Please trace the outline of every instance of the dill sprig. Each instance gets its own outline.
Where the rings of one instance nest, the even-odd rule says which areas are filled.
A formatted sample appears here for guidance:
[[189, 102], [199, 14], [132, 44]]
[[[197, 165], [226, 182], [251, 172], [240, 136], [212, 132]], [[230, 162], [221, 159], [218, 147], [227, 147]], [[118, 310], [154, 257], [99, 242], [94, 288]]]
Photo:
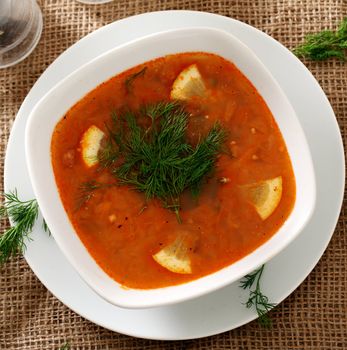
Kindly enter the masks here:
[[111, 139], [107, 139], [106, 143], [101, 152], [100, 151], [97, 157], [101, 165], [101, 168], [109, 168], [113, 166], [118, 159], [119, 158], [119, 154], [118, 149], [115, 148]]
[[[16, 189], [14, 191], [4, 195], [5, 199], [5, 203], [0, 209], [0, 219], [7, 218], [11, 219], [14, 225], [1, 234], [0, 239], [0, 264], [6, 262], [10, 257], [22, 252], [25, 248], [25, 241], [30, 238], [29, 236], [38, 217], [39, 208], [36, 200], [35, 199], [24, 201], [19, 200]], [[46, 223], [44, 223], [45, 230], [48, 230]]]
[[131, 92], [132, 86], [133, 83], [135, 79], [144, 75], [147, 69], [147, 67], [145, 66], [139, 71], [132, 74], [125, 79], [125, 87], [128, 93]]
[[[247, 275], [242, 279], [240, 283], [240, 287], [244, 289], [250, 289], [250, 293], [249, 298], [245, 304], [247, 308], [255, 307], [256, 310], [259, 317], [258, 319], [260, 324], [265, 327], [270, 327], [272, 323], [270, 318], [267, 313], [269, 311], [277, 305], [274, 303], [270, 303], [268, 297], [264, 295], [261, 291], [260, 282], [264, 269], [265, 265], [263, 265], [253, 272]], [[255, 284], [255, 289], [251, 290], [254, 284]]]
[[42, 220], [42, 227], [45, 232], [49, 234], [49, 236], [51, 236], [51, 232], [44, 218]]
[[347, 38], [347, 17], [342, 20], [342, 21], [336, 31], [326, 30], [320, 32], [316, 34], [313, 34], [306, 36], [304, 43], [300, 45], [292, 51], [299, 57], [304, 57], [313, 60], [320, 61], [325, 60], [331, 58], [337, 58], [341, 60], [346, 60]]
[[92, 181], [88, 181], [81, 183], [78, 189], [78, 193], [76, 209], [77, 210], [79, 209], [89, 201], [93, 196], [95, 191], [99, 189], [114, 186], [114, 184], [102, 183], [98, 182], [95, 180], [90, 180]]
[[99, 153], [99, 159], [102, 166], [108, 167], [118, 180], [119, 185], [128, 185], [145, 194], [146, 199], [159, 198], [165, 207], [174, 211], [179, 221], [180, 196], [184, 190], [189, 189], [194, 196], [198, 195], [202, 184], [208, 174], [212, 171], [218, 154], [221, 150], [226, 134], [220, 124], [216, 123], [204, 137], [194, 146], [188, 143], [186, 136], [189, 115], [177, 102], [162, 102], [144, 108], [137, 113], [127, 112], [119, 116], [115, 112], [112, 116], [112, 126], [108, 127], [109, 133], [107, 148]]
[[59, 350], [70, 350], [70, 344], [67, 342], [65, 343], [61, 346]]

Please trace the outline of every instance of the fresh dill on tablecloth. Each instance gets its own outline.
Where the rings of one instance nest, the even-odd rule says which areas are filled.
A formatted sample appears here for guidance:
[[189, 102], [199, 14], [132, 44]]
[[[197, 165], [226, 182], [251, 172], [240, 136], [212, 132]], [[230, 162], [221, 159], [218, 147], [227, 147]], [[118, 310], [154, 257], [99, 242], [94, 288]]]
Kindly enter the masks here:
[[60, 350], [70, 350], [70, 346], [69, 342], [67, 342], [63, 344], [59, 349]]
[[315, 34], [306, 35], [304, 43], [303, 43], [293, 50], [294, 54], [300, 57], [304, 57], [312, 60], [319, 61], [325, 60], [331, 58], [337, 58], [341, 60], [346, 60], [347, 38], [347, 18], [344, 18], [336, 31], [329, 30], [325, 30]]

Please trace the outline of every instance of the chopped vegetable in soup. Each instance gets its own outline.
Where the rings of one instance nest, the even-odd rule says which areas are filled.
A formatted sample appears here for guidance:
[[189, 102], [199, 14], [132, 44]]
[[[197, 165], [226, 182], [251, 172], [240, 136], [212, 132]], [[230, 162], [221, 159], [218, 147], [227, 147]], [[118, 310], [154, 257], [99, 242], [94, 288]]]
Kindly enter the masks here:
[[100, 267], [113, 278], [126, 287], [148, 289], [180, 284], [218, 271], [250, 253], [269, 239], [287, 219], [295, 203], [295, 179], [286, 146], [273, 116], [259, 93], [243, 74], [230, 62], [214, 54], [198, 52], [170, 55], [139, 65], [108, 80], [89, 93], [71, 108], [56, 126], [51, 143], [52, 162], [57, 184], [64, 207], [79, 237]]

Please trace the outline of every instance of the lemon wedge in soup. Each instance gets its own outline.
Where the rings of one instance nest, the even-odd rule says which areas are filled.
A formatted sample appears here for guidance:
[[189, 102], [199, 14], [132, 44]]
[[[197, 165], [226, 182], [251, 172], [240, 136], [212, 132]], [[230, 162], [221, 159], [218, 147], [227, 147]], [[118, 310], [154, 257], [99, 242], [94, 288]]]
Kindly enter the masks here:
[[97, 127], [92, 125], [85, 131], [83, 135], [81, 140], [82, 158], [87, 167], [91, 167], [97, 164], [98, 162], [97, 156], [100, 148], [101, 142], [104, 136], [104, 132]]
[[252, 184], [246, 186], [249, 198], [262, 220], [266, 220], [274, 211], [277, 207], [280, 202], [282, 195], [282, 177], [278, 175], [278, 177], [259, 182]]
[[165, 247], [153, 256], [154, 260], [160, 265], [170, 271], [175, 273], [184, 274], [192, 274], [191, 262], [188, 253], [188, 249], [184, 239], [181, 235], [172, 243]]
[[180, 73], [174, 81], [170, 95], [171, 99], [178, 100], [187, 100], [194, 96], [204, 96], [206, 92], [206, 88], [197, 66], [196, 64], [192, 64], [182, 71]]

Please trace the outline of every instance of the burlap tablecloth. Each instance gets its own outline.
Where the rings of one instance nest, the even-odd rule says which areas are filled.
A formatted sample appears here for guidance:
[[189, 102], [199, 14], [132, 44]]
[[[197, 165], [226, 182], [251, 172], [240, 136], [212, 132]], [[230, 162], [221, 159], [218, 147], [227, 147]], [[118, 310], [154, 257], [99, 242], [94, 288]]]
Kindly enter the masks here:
[[[171, 342], [161, 342], [136, 339], [108, 331], [85, 320], [67, 308], [47, 291], [34, 275], [22, 257], [12, 259], [0, 272], [0, 349], [57, 349], [68, 340], [72, 349], [173, 349], [269, 349], [307, 349], [318, 350], [347, 349], [347, 265], [346, 210], [344, 206], [331, 243], [317, 266], [300, 287], [271, 313], [274, 322], [271, 330], [262, 329], [256, 321], [238, 329], [215, 336], [198, 340]], [[166, 0], [119, 0], [99, 6], [87, 6], [72, 0], [41, 0], [40, 4], [44, 14], [44, 31], [39, 45], [30, 57], [14, 67], [0, 71], [0, 173], [3, 174], [5, 150], [12, 123], [23, 100], [38, 77], [59, 54], [83, 36], [108, 23], [129, 16], [150, 11], [176, 9], [186, 9], [212, 12], [238, 19], [261, 29], [290, 48], [301, 42], [304, 34], [335, 26], [347, 13], [347, 0]], [[336, 113], [344, 140], [347, 135], [347, 64], [332, 60], [324, 63], [305, 62], [323, 87]], [[2, 222], [1, 231], [8, 223]], [[1, 178], [0, 191], [4, 190]]]

